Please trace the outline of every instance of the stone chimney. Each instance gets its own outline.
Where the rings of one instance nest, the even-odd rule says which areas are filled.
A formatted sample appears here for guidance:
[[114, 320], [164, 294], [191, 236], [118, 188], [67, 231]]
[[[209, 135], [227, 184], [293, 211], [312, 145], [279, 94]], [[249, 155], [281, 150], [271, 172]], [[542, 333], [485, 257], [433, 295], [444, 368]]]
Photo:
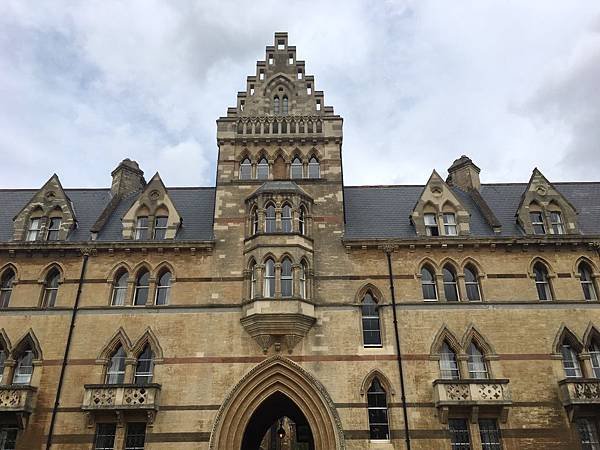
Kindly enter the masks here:
[[449, 185], [457, 187], [465, 191], [480, 190], [480, 177], [479, 179], [480, 168], [474, 164], [470, 158], [464, 155], [462, 155], [459, 159], [455, 160], [448, 170], [449, 175], [446, 181]]
[[111, 192], [114, 197], [120, 197], [142, 190], [146, 183], [143, 176], [144, 172], [139, 167], [138, 162], [125, 158], [111, 174], [112, 178]]

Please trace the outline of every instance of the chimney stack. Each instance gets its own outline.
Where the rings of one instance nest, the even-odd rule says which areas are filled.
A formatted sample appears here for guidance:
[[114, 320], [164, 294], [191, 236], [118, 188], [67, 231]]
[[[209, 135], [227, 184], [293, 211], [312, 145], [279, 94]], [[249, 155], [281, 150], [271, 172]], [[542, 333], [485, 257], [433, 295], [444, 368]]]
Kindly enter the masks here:
[[472, 190], [479, 191], [481, 185], [479, 176], [480, 168], [474, 164], [470, 158], [464, 155], [462, 155], [459, 159], [455, 160], [448, 170], [449, 175], [446, 181], [449, 185], [457, 187], [465, 191], [470, 191]]
[[111, 174], [112, 176], [112, 180], [111, 191], [113, 196], [118, 197], [122, 197], [134, 192], [142, 190], [146, 183], [143, 176], [144, 172], [139, 167], [138, 163], [126, 157]]

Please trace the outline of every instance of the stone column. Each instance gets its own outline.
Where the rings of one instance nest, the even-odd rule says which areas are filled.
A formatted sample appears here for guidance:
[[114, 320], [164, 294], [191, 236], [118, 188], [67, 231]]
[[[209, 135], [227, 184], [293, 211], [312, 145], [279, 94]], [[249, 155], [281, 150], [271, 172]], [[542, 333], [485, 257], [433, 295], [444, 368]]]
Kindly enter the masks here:
[[256, 287], [257, 292], [256, 293], [256, 297], [260, 298], [264, 297], [264, 274], [265, 266], [262, 264], [257, 264], [256, 267], [257, 286]]
[[276, 264], [275, 262], [275, 293], [274, 297], [277, 298], [281, 298], [281, 263], [277, 262]]
[[292, 297], [300, 297], [301, 292], [300, 289], [300, 268], [301, 270], [300, 264], [294, 264], [292, 267], [293, 282], [293, 286]]

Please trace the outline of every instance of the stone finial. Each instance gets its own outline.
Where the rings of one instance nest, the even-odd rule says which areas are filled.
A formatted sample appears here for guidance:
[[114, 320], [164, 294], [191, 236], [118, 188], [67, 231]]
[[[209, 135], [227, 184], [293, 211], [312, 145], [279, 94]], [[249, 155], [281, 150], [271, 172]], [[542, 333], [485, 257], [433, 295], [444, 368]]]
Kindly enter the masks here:
[[479, 174], [480, 172], [480, 168], [474, 164], [472, 160], [467, 155], [462, 155], [461, 157], [455, 160], [448, 170], [449, 175], [446, 181], [449, 185], [457, 187], [466, 191], [474, 190], [479, 191], [481, 186]]
[[112, 191], [113, 196], [122, 196], [142, 190], [145, 185], [144, 172], [139, 167], [138, 163], [126, 157], [111, 174], [112, 178], [111, 193]]

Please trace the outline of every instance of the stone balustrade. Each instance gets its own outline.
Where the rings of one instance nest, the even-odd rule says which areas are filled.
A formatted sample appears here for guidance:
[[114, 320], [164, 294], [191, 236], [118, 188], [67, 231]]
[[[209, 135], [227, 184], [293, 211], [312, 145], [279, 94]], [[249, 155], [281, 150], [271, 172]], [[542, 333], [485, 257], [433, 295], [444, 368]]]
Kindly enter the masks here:
[[587, 416], [600, 416], [600, 379], [580, 378], [568, 378], [560, 381], [559, 380], [560, 398], [569, 415], [569, 418], [572, 420], [578, 417]]
[[82, 410], [88, 412], [91, 420], [92, 413], [96, 412], [100, 413], [113, 412], [117, 413], [118, 417], [129, 411], [146, 412], [149, 424], [153, 422], [155, 414], [159, 408], [159, 404], [161, 388], [160, 384], [137, 385], [133, 384], [87, 384], [85, 388]]
[[33, 410], [35, 398], [36, 388], [28, 385], [2, 385], [0, 388], [0, 413], [7, 416], [13, 416], [20, 429], [25, 428], [27, 419]]

